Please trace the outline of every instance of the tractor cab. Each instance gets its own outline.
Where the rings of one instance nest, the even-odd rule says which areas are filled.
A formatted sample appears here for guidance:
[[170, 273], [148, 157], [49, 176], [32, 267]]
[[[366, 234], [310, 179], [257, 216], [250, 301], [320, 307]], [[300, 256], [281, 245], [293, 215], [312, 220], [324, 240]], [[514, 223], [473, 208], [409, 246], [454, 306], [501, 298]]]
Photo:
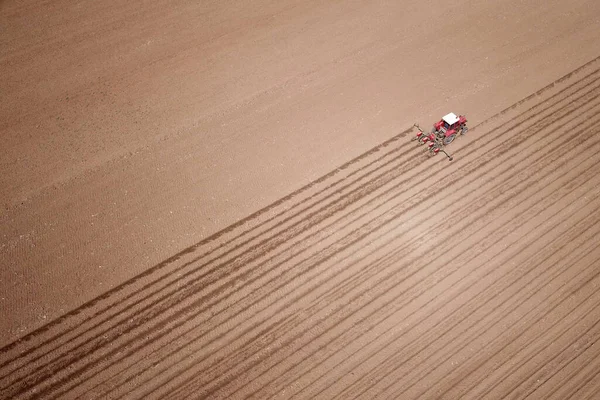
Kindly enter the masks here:
[[456, 129], [460, 124], [460, 118], [453, 113], [449, 113], [444, 115], [441, 120], [434, 125], [435, 131], [443, 131], [444, 133], [452, 129]]

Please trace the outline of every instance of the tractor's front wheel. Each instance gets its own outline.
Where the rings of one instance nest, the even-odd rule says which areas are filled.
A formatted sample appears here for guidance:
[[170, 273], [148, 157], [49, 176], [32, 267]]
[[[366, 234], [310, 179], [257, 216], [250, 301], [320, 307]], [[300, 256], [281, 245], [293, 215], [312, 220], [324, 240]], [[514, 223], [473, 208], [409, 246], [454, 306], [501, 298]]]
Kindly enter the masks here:
[[468, 130], [468, 127], [465, 125], [462, 126], [461, 135], [462, 135], [466, 134]]
[[457, 134], [451, 134], [443, 139], [444, 146], [449, 144], [455, 139], [456, 135]]

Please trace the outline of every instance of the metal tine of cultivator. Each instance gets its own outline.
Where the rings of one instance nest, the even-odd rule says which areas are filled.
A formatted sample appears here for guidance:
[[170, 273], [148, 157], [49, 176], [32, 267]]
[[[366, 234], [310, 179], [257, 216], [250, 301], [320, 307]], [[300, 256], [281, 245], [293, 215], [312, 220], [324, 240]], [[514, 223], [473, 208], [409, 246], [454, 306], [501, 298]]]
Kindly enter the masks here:
[[414, 137], [410, 140], [420, 140], [423, 136], [425, 133], [416, 122], [414, 125], [419, 131], [419, 133]]
[[443, 152], [448, 158], [450, 162], [451, 161], [453, 160], [453, 157], [447, 153], [444, 149], [437, 147], [439, 148], [434, 149], [433, 152], [436, 156], [439, 152]]

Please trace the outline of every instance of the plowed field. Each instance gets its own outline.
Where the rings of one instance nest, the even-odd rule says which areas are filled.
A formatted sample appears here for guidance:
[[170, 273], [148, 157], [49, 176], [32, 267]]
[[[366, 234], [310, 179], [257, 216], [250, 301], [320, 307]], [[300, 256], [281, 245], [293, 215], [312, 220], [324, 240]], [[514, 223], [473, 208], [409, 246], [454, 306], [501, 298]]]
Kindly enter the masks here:
[[[0, 397], [5, 398], [307, 398], [473, 399], [496, 398], [592, 399], [600, 392], [600, 49], [600, 5], [583, 1], [547, 8], [508, 0], [512, 8], [456, 0], [474, 24], [461, 33], [448, 21], [422, 36], [391, 20], [424, 17], [431, 6], [440, 17], [454, 8], [442, 1], [411, 8], [358, 2], [324, 4], [261, 1], [229, 7], [207, 1], [202, 7], [181, 0], [175, 12], [159, 1], [132, 15], [134, 25], [123, 24], [113, 10], [95, 2], [88, 11], [72, 10], [64, 18], [84, 13], [95, 25], [74, 22], [74, 31], [53, 24], [69, 47], [93, 42], [84, 34], [102, 31], [105, 39], [129, 31], [121, 46], [133, 45], [143, 28], [203, 32], [196, 38], [174, 33], [179, 51], [160, 59], [160, 53], [127, 53], [129, 68], [88, 85], [60, 74], [79, 70], [71, 64], [55, 67], [67, 88], [45, 88], [45, 80], [26, 90], [7, 78], [1, 85], [15, 97], [3, 100], [2, 110], [12, 116], [1, 124], [6, 150], [1, 240], [3, 321], [0, 355]], [[496, 27], [490, 44], [500, 57], [494, 66], [475, 60], [462, 71], [444, 72], [410, 65], [408, 52], [426, 46], [440, 51], [448, 38], [478, 46], [476, 20], [514, 18], [506, 28]], [[470, 130], [447, 147], [455, 160], [429, 154], [414, 141], [413, 117], [436, 119], [449, 107], [468, 116]], [[5, 20], [2, 62], [13, 78], [34, 73], [24, 67], [31, 38], [15, 33], [29, 6], [6, 1], [0, 5]], [[426, 94], [398, 93], [400, 116], [377, 102], [397, 96], [382, 83], [388, 79], [397, 90], [429, 82], [429, 93], [445, 92], [429, 105]], [[271, 67], [268, 59], [253, 59], [230, 70], [221, 49], [236, 47], [236, 57], [271, 54], [287, 44], [286, 59]], [[79, 114], [87, 98], [101, 110], [57, 120], [51, 113], [70, 109], [52, 104], [65, 95], [77, 104], [71, 112]], [[155, 132], [130, 134], [143, 112], [131, 118], [119, 115], [149, 107], [140, 128]], [[57, 134], [57, 138], [27, 136], [35, 124]], [[562, 39], [553, 39], [541, 27], [553, 24]], [[482, 83], [454, 89], [445, 81]], [[208, 15], [205, 26], [195, 27], [192, 19]], [[92, 61], [101, 68], [109, 47]], [[64, 3], [40, 5], [45, 10], [58, 11]], [[560, 49], [576, 54], [571, 59], [555, 56]], [[305, 130], [313, 130], [335, 132], [318, 138]], [[83, 60], [83, 74], [91, 74], [92, 66]], [[596, 21], [579, 30], [571, 24]], [[337, 53], [335, 64], [329, 64], [329, 52]], [[197, 66], [201, 83], [191, 80]], [[521, 25], [530, 20], [534, 34]], [[130, 95], [147, 96], [137, 104]], [[86, 140], [86, 128], [98, 134]], [[82, 142], [68, 151], [60, 146]], [[124, 1], [117, 10], [130, 11]]]

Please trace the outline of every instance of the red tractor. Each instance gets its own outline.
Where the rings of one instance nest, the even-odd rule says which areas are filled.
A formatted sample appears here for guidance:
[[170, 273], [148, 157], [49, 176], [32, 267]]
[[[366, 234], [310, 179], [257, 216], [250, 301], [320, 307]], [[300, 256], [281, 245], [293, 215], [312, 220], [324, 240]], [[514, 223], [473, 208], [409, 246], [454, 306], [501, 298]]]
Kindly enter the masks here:
[[431, 132], [427, 135], [416, 123], [415, 126], [420, 131], [414, 139], [414, 140], [418, 140], [419, 144], [423, 144], [428, 143], [429, 150], [431, 154], [436, 154], [441, 151], [452, 161], [453, 158], [447, 153], [443, 149], [444, 146], [449, 144], [455, 139], [458, 134], [462, 135], [466, 133], [468, 129], [466, 125], [467, 119], [463, 116], [457, 116], [453, 113], [449, 113], [443, 117], [440, 121], [434, 124]]

